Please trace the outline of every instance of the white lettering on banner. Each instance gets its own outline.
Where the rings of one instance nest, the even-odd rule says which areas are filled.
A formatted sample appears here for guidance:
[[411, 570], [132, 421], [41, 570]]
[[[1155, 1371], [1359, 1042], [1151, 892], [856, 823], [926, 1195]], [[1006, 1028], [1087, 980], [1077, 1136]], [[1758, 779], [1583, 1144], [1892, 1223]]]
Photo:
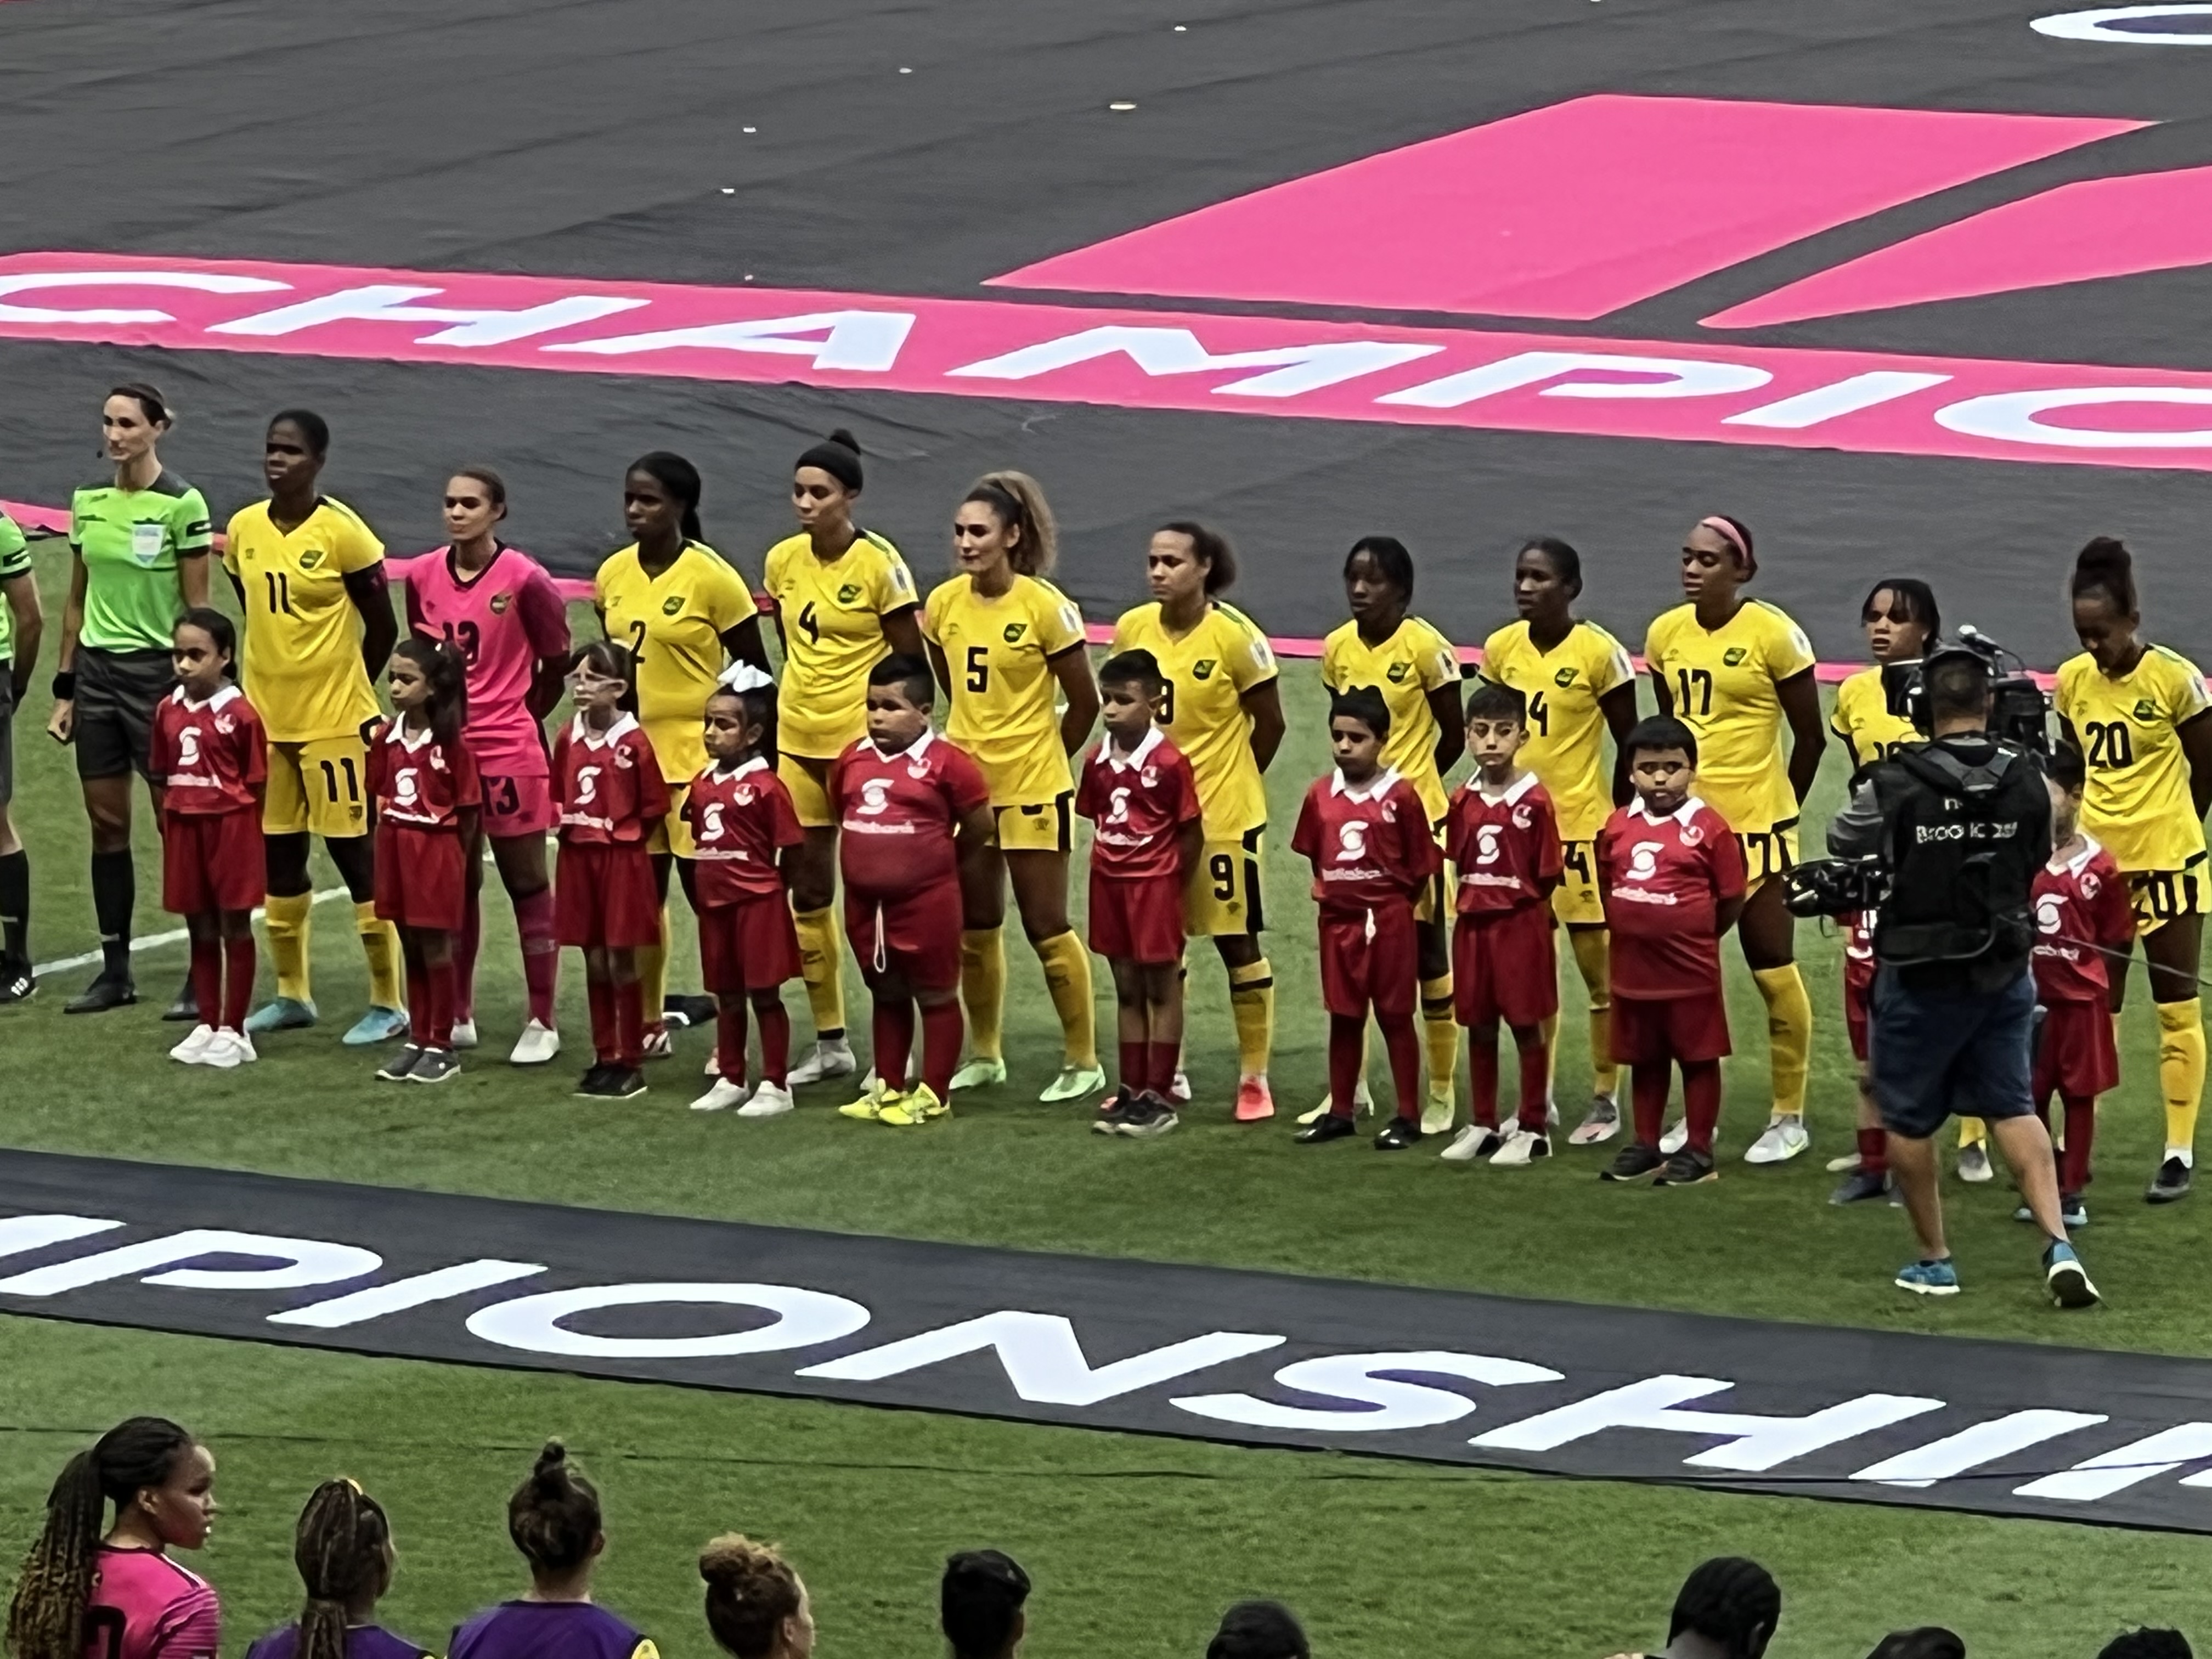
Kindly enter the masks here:
[[0, 1218], [0, 1256], [18, 1255], [118, 1228], [125, 1224], [119, 1221], [64, 1214], [36, 1214]]
[[1799, 1418], [1679, 1410], [1680, 1403], [1732, 1389], [1730, 1381], [1668, 1374], [1634, 1382], [1490, 1431], [1469, 1442], [1477, 1447], [1531, 1451], [1550, 1450], [1611, 1429], [1638, 1429], [1725, 1437], [1727, 1443], [1684, 1459], [1685, 1465], [1744, 1472], [1762, 1472], [1796, 1457], [1943, 1407], [1945, 1401], [1921, 1397], [1867, 1394]]
[[1855, 1472], [1850, 1479], [1921, 1489], [2031, 1446], [2107, 1421], [2106, 1416], [2056, 1410], [2024, 1410], [1975, 1425], [1956, 1433], [1881, 1461]]
[[1110, 325], [1091, 329], [946, 371], [949, 377], [1021, 380], [1110, 356], [1125, 355], [1149, 376], [1259, 368], [1277, 371], [1212, 388], [1216, 394], [1285, 398], [1375, 373], [1442, 351], [1440, 345], [1354, 341], [1214, 355], [1204, 349], [1190, 329]]
[[1009, 1310], [995, 1312], [801, 1370], [797, 1376], [871, 1382], [987, 1349], [994, 1351], [1017, 1394], [1026, 1401], [1074, 1406], [1093, 1405], [1172, 1378], [1280, 1346], [1286, 1339], [1279, 1335], [1217, 1331], [1144, 1352], [1094, 1369], [1088, 1361], [1068, 1319], [1060, 1316]]
[[[2029, 1482], [2014, 1489], [2014, 1495], [2081, 1502], [2098, 1500], [2142, 1481], [2166, 1474], [2189, 1462], [2212, 1457], [2212, 1423], [2193, 1422], [2179, 1425], [2081, 1462], [2069, 1470]], [[2212, 1486], [2212, 1480], [2201, 1474], [2186, 1478], [2181, 1484], [2187, 1486]]]
[[[382, 1257], [369, 1249], [341, 1243], [216, 1229], [192, 1229], [111, 1249], [0, 1279], [0, 1293], [40, 1298], [119, 1279], [144, 1276], [143, 1282], [155, 1285], [196, 1289], [248, 1291], [290, 1289], [337, 1283], [364, 1277], [382, 1267]], [[187, 1268], [174, 1265], [217, 1255], [282, 1261], [283, 1266], [260, 1268]]]
[[[566, 1357], [635, 1359], [713, 1358], [797, 1349], [836, 1340], [863, 1328], [871, 1318], [867, 1309], [845, 1297], [790, 1286], [749, 1283], [673, 1282], [590, 1286], [514, 1299], [477, 1310], [466, 1320], [467, 1331], [482, 1340], [514, 1349]], [[710, 1304], [759, 1309], [776, 1314], [774, 1322], [749, 1331], [675, 1338], [605, 1338], [565, 1329], [558, 1321], [592, 1310], [671, 1304]]]
[[2212, 430], [2119, 430], [2050, 425], [2036, 419], [2037, 415], [2056, 410], [2128, 404], [2203, 407], [2212, 404], [2212, 388], [2178, 386], [2118, 386], [1996, 393], [1966, 399], [1939, 409], [1933, 418], [1943, 428], [1968, 436], [2086, 449], [2174, 449], [2212, 447]]
[[1356, 1411], [1307, 1408], [1279, 1404], [1240, 1392], [1173, 1398], [1171, 1405], [1200, 1417], [1255, 1427], [1345, 1432], [1370, 1432], [1428, 1427], [1456, 1420], [1475, 1411], [1476, 1403], [1457, 1392], [1379, 1376], [1382, 1373], [1418, 1373], [1455, 1376], [1492, 1386], [1562, 1381], [1561, 1372], [1509, 1358], [1445, 1352], [1407, 1352], [1323, 1356], [1295, 1362], [1275, 1371], [1273, 1380], [1286, 1389], [1358, 1402], [1372, 1409]]
[[1875, 371], [1859, 374], [1723, 418], [1722, 424], [1780, 430], [1802, 430], [1841, 416], [1881, 404], [1951, 380], [1952, 376], [1941, 374]]
[[319, 1329], [340, 1328], [545, 1272], [544, 1265], [482, 1259], [432, 1271], [269, 1316], [269, 1322]]
[[2192, 16], [2212, 16], [2212, 3], [2155, 3], [2130, 5], [2057, 14], [2033, 20], [2029, 27], [2045, 35], [2069, 40], [2148, 46], [2212, 46], [2212, 30], [2203, 32], [2124, 29], [2110, 27], [2112, 24], [2145, 20], [2179, 20]]
[[[888, 372], [896, 366], [897, 356], [916, 319], [912, 313], [844, 310], [833, 312], [690, 327], [545, 346], [544, 350], [613, 356], [629, 356], [682, 348], [718, 349], [809, 357], [816, 369], [854, 372]], [[823, 335], [818, 341], [803, 337]]]
[[[284, 291], [290, 285], [281, 281], [218, 272], [143, 270], [93, 270], [75, 272], [48, 272], [0, 276], [0, 297], [18, 293], [77, 287], [145, 287], [179, 289], [214, 294], [240, 294]], [[169, 313], [157, 309], [64, 309], [0, 304], [0, 323], [25, 324], [129, 325], [171, 323], [176, 319]]]
[[407, 302], [446, 292], [441, 288], [398, 285], [372, 285], [348, 289], [290, 306], [211, 325], [209, 333], [258, 337], [281, 337], [336, 322], [441, 323], [453, 325], [416, 337], [415, 343], [465, 347], [501, 344], [643, 307], [646, 300], [578, 295], [514, 311], [415, 307]]
[[1544, 388], [1539, 396], [1597, 399], [1642, 399], [1704, 397], [1755, 390], [1772, 380], [1769, 371], [1743, 364], [1612, 354], [1535, 351], [1522, 353], [1480, 367], [1389, 393], [1376, 399], [1378, 404], [1439, 409], [1455, 409], [1481, 398], [1577, 373], [1636, 374], [1658, 378], [1638, 381], [1572, 381]]

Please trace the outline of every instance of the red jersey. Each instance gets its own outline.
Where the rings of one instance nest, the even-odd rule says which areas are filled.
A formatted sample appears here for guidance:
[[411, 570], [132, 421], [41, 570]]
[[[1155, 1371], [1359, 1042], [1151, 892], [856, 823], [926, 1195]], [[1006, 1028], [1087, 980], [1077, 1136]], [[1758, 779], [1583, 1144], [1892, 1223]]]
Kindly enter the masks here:
[[235, 685], [228, 685], [204, 703], [192, 703], [180, 685], [156, 705], [151, 726], [149, 775], [164, 786], [162, 804], [164, 813], [212, 816], [259, 806], [256, 788], [266, 781], [265, 730], [258, 714]]
[[368, 766], [369, 791], [376, 802], [379, 819], [421, 830], [458, 830], [461, 811], [482, 805], [482, 792], [476, 763], [465, 744], [442, 744], [428, 729], [410, 729], [404, 720], [394, 719], [371, 745]]
[[785, 891], [779, 863], [781, 849], [801, 843], [804, 834], [787, 790], [764, 757], [754, 757], [728, 772], [712, 765], [694, 778], [681, 812], [695, 835], [697, 897], [703, 908], [732, 904], [754, 897], [781, 895]]
[[1312, 893], [1325, 914], [1344, 915], [1410, 903], [1440, 866], [1441, 858], [1419, 794], [1393, 769], [1385, 769], [1356, 791], [1336, 772], [1309, 787], [1291, 842], [1291, 850], [1307, 858], [1316, 873]]
[[957, 875], [954, 839], [959, 823], [990, 803], [988, 787], [972, 758], [939, 735], [927, 730], [907, 750], [887, 757], [866, 737], [848, 746], [832, 767], [828, 793], [840, 828], [839, 865], [848, 890], [879, 897], [903, 897]]
[[1720, 902], [1745, 895], [1746, 874], [1741, 847], [1729, 824], [1711, 808], [1692, 796], [1673, 813], [1655, 821], [1638, 799], [1613, 812], [1595, 842], [1601, 893], [1611, 935], [1611, 984], [1615, 995], [1652, 1000], [1722, 994], [1717, 909]]
[[621, 714], [605, 732], [593, 732], [580, 714], [559, 733], [553, 753], [553, 777], [560, 815], [559, 839], [565, 843], [605, 845], [643, 842], [671, 809], [670, 794], [653, 746], [633, 714]]
[[467, 693], [465, 739], [480, 764], [493, 775], [543, 777], [548, 774], [541, 725], [526, 703], [540, 659], [566, 658], [571, 644], [565, 605], [546, 572], [524, 551], [501, 544], [487, 567], [465, 580], [456, 573], [451, 547], [441, 547], [409, 562], [405, 578], [407, 618], [414, 633], [453, 646], [465, 663]]
[[85, 1613], [85, 1659], [215, 1659], [220, 1642], [220, 1610], [216, 1594], [206, 1581], [159, 1551], [100, 1546], [95, 1555], [95, 1576]]
[[1553, 801], [1534, 773], [1527, 773], [1495, 799], [1472, 781], [1453, 793], [1446, 817], [1446, 853], [1458, 871], [1457, 914], [1483, 914], [1511, 911], [1544, 900], [1563, 877], [1563, 854]]
[[2112, 857], [2094, 840], [2084, 835], [2082, 849], [2064, 862], [2049, 861], [2038, 870], [2030, 891], [2038, 932], [2031, 958], [2039, 1000], [2047, 1006], [2057, 1002], [2106, 1002], [2109, 983], [2107, 959], [2091, 946], [2124, 951], [2131, 944], [2136, 930], [2126, 884]]
[[1108, 737], [1083, 766], [1074, 810], [1094, 823], [1091, 868], [1095, 873], [1116, 879], [1181, 876], [1178, 842], [1182, 827], [1201, 817], [1194, 776], [1186, 758], [1156, 725], [1133, 750], [1123, 755]]

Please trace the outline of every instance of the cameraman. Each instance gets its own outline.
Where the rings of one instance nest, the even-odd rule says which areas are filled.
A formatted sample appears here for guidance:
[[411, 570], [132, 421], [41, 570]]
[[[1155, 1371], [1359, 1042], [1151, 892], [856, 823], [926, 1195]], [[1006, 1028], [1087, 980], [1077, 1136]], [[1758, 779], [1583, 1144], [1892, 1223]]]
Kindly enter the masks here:
[[2039, 764], [2029, 751], [1990, 736], [1992, 659], [1971, 645], [1944, 641], [1928, 652], [1922, 673], [1930, 740], [1899, 744], [1869, 771], [1826, 834], [1832, 856], [1881, 859], [1891, 880], [1873, 933], [1877, 963], [1869, 1042], [1872, 1089], [1887, 1128], [1891, 1165], [1923, 1250], [1895, 1276], [1899, 1287], [1926, 1295], [1955, 1295], [1960, 1284], [1945, 1242], [1934, 1137], [1961, 1098], [1988, 1122], [2048, 1243], [2042, 1256], [2048, 1290], [2062, 1307], [2089, 1306], [2099, 1298], [2063, 1230], [2050, 1139], [2030, 1094], [2030, 1064], [2036, 998], [2029, 963], [2034, 930], [2028, 895], [2036, 871], [2051, 853], [2049, 801]]

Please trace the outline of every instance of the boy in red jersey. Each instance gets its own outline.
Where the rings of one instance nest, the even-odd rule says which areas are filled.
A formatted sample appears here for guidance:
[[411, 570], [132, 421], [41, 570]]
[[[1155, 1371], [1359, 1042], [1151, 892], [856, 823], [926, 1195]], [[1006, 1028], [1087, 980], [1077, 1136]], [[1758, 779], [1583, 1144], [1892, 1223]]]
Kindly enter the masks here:
[[595, 1060], [574, 1091], [580, 1098], [626, 1099], [646, 1092], [642, 1069], [645, 1020], [636, 952], [660, 941], [661, 905], [647, 841], [671, 808], [658, 757], [632, 712], [631, 654], [609, 640], [583, 646], [575, 655], [572, 691], [577, 714], [555, 742], [553, 775], [560, 820], [555, 920], [560, 943], [584, 950]]
[[1373, 687], [1354, 687], [1333, 697], [1329, 726], [1336, 771], [1310, 786], [1292, 839], [1291, 849], [1307, 858], [1315, 873], [1313, 896], [1319, 904], [1320, 964], [1324, 1002], [1329, 1015], [1330, 1112], [1296, 1133], [1297, 1141], [1316, 1145], [1356, 1133], [1355, 1093], [1364, 1061], [1365, 1026], [1370, 1007], [1382, 1031], [1397, 1097], [1397, 1113], [1373, 1142], [1377, 1151], [1402, 1150], [1422, 1139], [1420, 1048], [1413, 1021], [1419, 977], [1414, 903], [1442, 861], [1419, 794], [1395, 769], [1382, 767], [1379, 755], [1391, 727], [1387, 703]]
[[[1545, 1024], [1557, 1013], [1559, 1000], [1550, 894], [1563, 878], [1564, 856], [1551, 798], [1534, 775], [1520, 767], [1517, 757], [1528, 737], [1526, 696], [1503, 683], [1485, 681], [1468, 700], [1466, 744], [1478, 774], [1452, 796], [1447, 820], [1447, 855], [1459, 872], [1453, 948], [1457, 1020], [1468, 1029], [1471, 1120], [1442, 1156], [1462, 1163], [1487, 1157], [1495, 1166], [1520, 1167], [1552, 1154], [1547, 1129], [1550, 1063]], [[1517, 1121], [1506, 1134], [1498, 1131], [1498, 1021], [1511, 1030], [1519, 1058]]]
[[[1731, 1052], [1720, 970], [1719, 943], [1743, 908], [1747, 878], [1741, 848], [1729, 823], [1691, 793], [1697, 761], [1696, 737], [1679, 720], [1660, 715], [1638, 722], [1626, 744], [1635, 801], [1614, 812], [1595, 842], [1601, 892], [1612, 938], [1613, 1042], [1616, 1060], [1631, 1066], [1635, 1138], [1619, 1152], [1601, 1179], [1621, 1182], [1655, 1177], [1661, 1185], [1692, 1184], [1717, 1179], [1711, 1146], [1721, 1105], [1720, 1060]], [[1673, 1065], [1679, 1063], [1684, 1081], [1686, 1142], [1669, 1158], [1658, 1147]]]
[[1202, 854], [1203, 830], [1195, 780], [1187, 760], [1154, 722], [1166, 685], [1153, 653], [1139, 648], [1110, 658], [1098, 672], [1105, 736], [1082, 769], [1074, 808], [1094, 823], [1088, 906], [1090, 946], [1109, 960], [1117, 994], [1121, 1087], [1092, 1124], [1097, 1133], [1149, 1139], [1173, 1129], [1179, 1121], [1169, 1098], [1182, 1037], [1182, 892], [1188, 871]]
[[191, 970], [200, 1022], [169, 1054], [178, 1061], [228, 1069], [258, 1058], [244, 1029], [257, 962], [251, 914], [265, 896], [265, 864], [260, 809], [266, 779], [265, 732], [258, 715], [231, 679], [236, 641], [231, 620], [210, 608], [189, 610], [173, 630], [173, 661], [179, 688], [156, 706], [150, 736], [149, 776], [160, 788], [165, 908], [185, 917], [191, 940]]
[[[805, 838], [792, 799], [773, 763], [775, 683], [749, 663], [732, 667], [706, 704], [704, 740], [711, 763], [692, 781], [681, 811], [696, 842], [695, 890], [704, 987], [717, 998], [717, 1080], [691, 1107], [706, 1112], [736, 1107], [740, 1117], [763, 1118], [788, 1113], [794, 1105], [787, 1086], [790, 1024], [779, 988], [801, 973], [799, 945], [781, 866]], [[745, 1079], [747, 1000], [760, 1019], [763, 1081], [749, 1099]]]
[[[951, 1085], [963, 1036], [960, 1006], [961, 863], [988, 846], [995, 830], [986, 781], [972, 759], [929, 728], [934, 694], [928, 665], [917, 658], [896, 653], [876, 665], [869, 675], [866, 708], [868, 735], [850, 745], [832, 766], [828, 793], [840, 833], [839, 863], [846, 893], [846, 931], [873, 999], [874, 1085], [842, 1115], [910, 1127], [949, 1114]], [[922, 1076], [910, 1091], [906, 1085], [918, 1004], [923, 1037]]]

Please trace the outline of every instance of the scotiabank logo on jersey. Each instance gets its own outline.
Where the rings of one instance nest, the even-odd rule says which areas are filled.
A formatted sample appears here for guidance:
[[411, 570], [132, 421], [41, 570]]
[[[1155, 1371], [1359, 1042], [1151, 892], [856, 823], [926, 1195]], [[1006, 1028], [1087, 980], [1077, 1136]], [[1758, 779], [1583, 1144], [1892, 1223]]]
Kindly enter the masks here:
[[0, 258], [0, 336], [830, 386], [1291, 416], [1960, 457], [2202, 469], [2212, 465], [2212, 374], [1739, 344], [1753, 328], [2212, 262], [2212, 167], [2096, 178], [2033, 192], [1767, 291], [1704, 318], [1690, 340], [1663, 341], [1048, 302], [1013, 290], [1386, 311], [1591, 321], [1869, 215], [2138, 130], [2131, 118], [1889, 109], [1601, 94], [1553, 105], [1285, 182], [1030, 264], [988, 283], [1007, 298], [933, 298], [70, 253]]

